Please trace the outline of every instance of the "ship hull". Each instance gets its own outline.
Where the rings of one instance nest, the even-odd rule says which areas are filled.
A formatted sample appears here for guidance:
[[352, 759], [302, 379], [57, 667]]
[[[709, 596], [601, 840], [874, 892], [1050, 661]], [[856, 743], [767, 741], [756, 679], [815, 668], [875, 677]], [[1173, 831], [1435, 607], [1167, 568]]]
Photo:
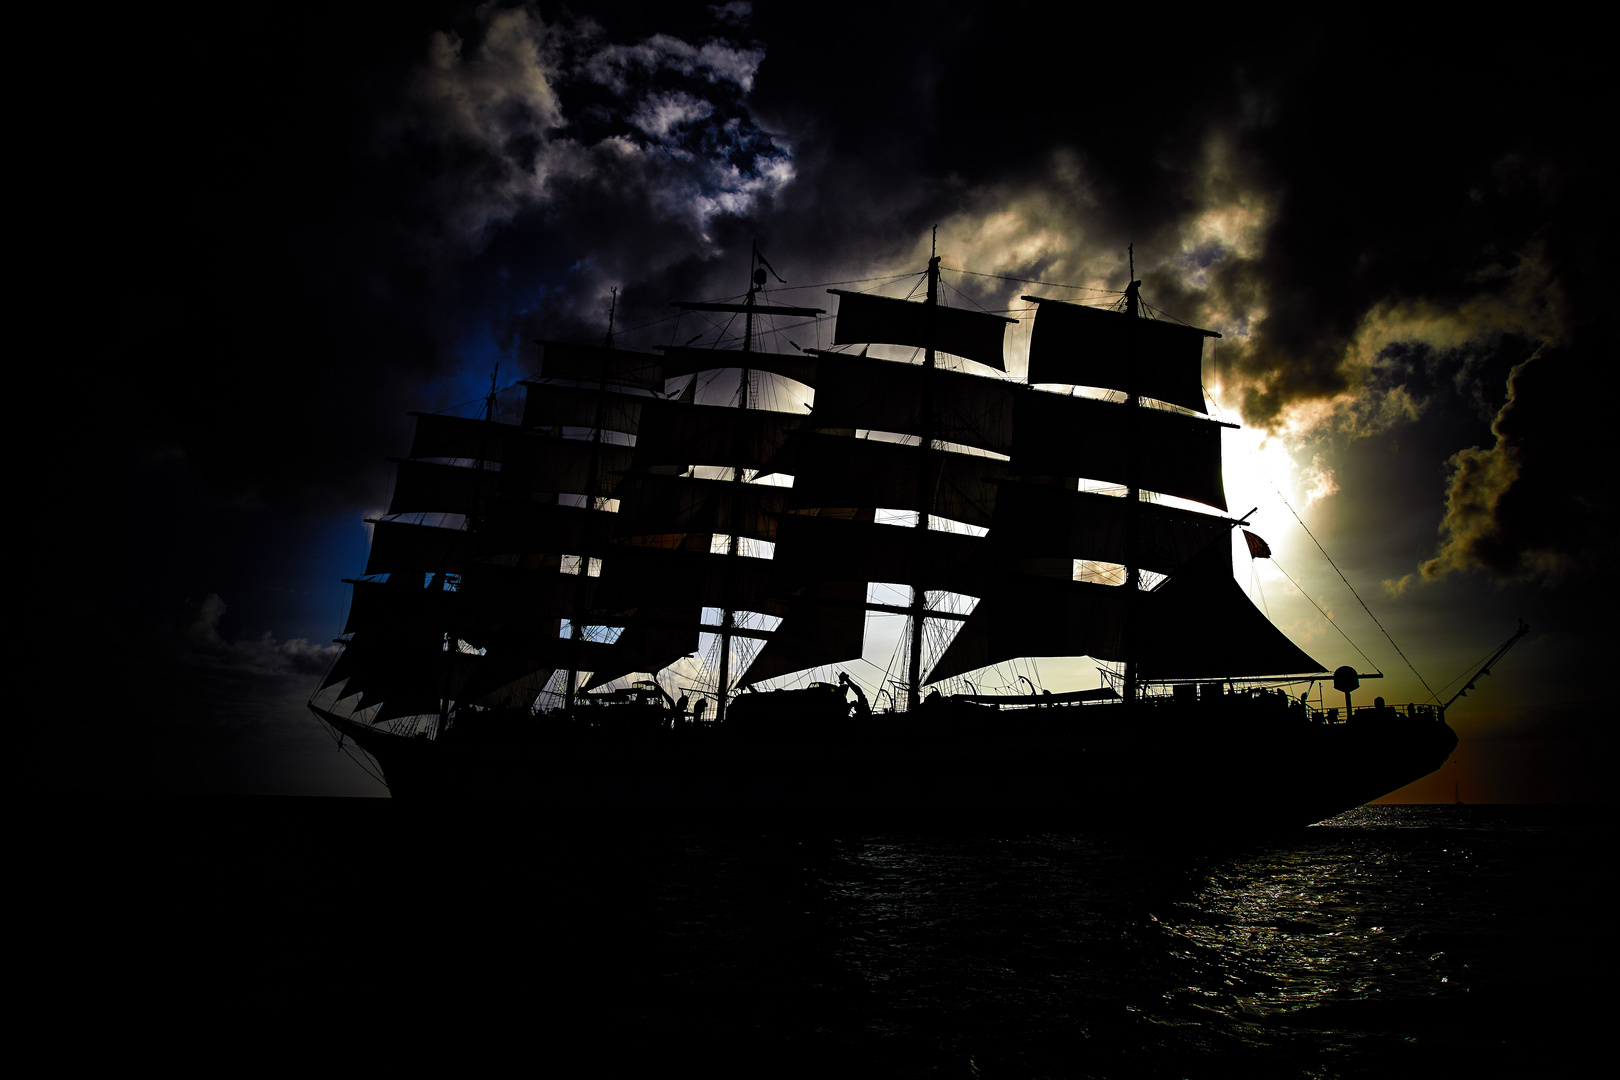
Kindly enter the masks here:
[[1444, 763], [1458, 740], [1442, 719], [1404, 715], [1360, 716], [1348, 723], [1325, 724], [1245, 702], [1125, 710], [1121, 705], [1015, 710], [940, 706], [909, 719], [865, 718], [771, 732], [674, 726], [650, 731], [561, 729], [538, 722], [523, 732], [505, 726], [495, 738], [402, 738], [315, 710], [378, 761], [394, 797], [410, 800], [522, 800], [591, 818], [615, 814], [670, 821], [843, 823], [851, 826], [1016, 824], [1036, 828], [1163, 828], [1252, 832], [1305, 826], [1378, 798], [1434, 771]]

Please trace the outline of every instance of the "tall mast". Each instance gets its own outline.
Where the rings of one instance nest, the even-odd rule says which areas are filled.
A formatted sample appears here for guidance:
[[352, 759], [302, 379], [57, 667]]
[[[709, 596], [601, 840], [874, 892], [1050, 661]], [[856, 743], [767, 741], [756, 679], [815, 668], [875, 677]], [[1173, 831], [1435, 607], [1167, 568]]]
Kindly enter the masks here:
[[[453, 654], [459, 650], [458, 627], [451, 626], [447, 629], [445, 646], [446, 652], [438, 718], [436, 723], [435, 738], [443, 734], [449, 724], [449, 710], [454, 670]], [[482, 441], [480, 457], [475, 462], [476, 475], [481, 479], [486, 462], [485, 453], [491, 440], [496, 438], [499, 362], [491, 371], [490, 389], [486, 397], [484, 418], [488, 434]], [[476, 534], [480, 528], [483, 508], [481, 501], [475, 499], [471, 512], [467, 517], [465, 527], [469, 533]], [[439, 571], [433, 579], [432, 586], [441, 589], [445, 588], [445, 571]]]
[[[752, 246], [750, 285], [743, 304], [724, 302], [677, 302], [674, 306], [683, 310], [742, 313], [745, 321], [737, 408], [749, 408], [751, 370], [748, 358], [751, 353], [754, 316], [762, 314], [800, 316], [816, 316], [824, 313], [822, 309], [757, 303], [756, 296], [768, 281], [767, 264], [756, 243]], [[720, 630], [720, 650], [717, 692], [716, 723], [724, 722], [730, 678], [730, 648], [736, 621], [733, 600], [735, 589], [735, 559], [739, 554], [739, 537], [744, 502], [737, 490], [731, 502], [725, 573], [722, 588], [722, 616]], [[736, 486], [745, 483], [744, 466], [733, 465], [731, 483]]]
[[[738, 530], [742, 499], [737, 487], [744, 483], [743, 466], [734, 464], [731, 478], [734, 493], [732, 498], [722, 595], [723, 605], [721, 624], [719, 665], [717, 684], [716, 723], [723, 723], [727, 709], [730, 674], [730, 654], [735, 618], [733, 603], [735, 560], [739, 553]], [[750, 284], [744, 304], [744, 328], [737, 408], [748, 409], [750, 393], [750, 371], [748, 358], [751, 351], [756, 294], [767, 281], [765, 270], [759, 264], [757, 241], [752, 247]]]
[[[581, 618], [586, 614], [591, 552], [583, 549], [579, 555], [578, 582], [570, 621], [567, 677], [564, 707], [566, 713], [572, 714], [576, 703], [578, 675], [578, 647]], [[606, 400], [608, 380], [608, 364], [602, 363], [600, 370], [597, 399], [587, 471], [586, 511], [594, 511], [599, 494], [599, 477], [602, 437], [606, 419]], [[617, 291], [615, 286], [611, 291], [608, 327], [603, 345], [610, 350], [614, 347], [614, 321]]]
[[[1139, 690], [1138, 651], [1135, 639], [1140, 581], [1140, 561], [1139, 552], [1141, 512], [1140, 489], [1136, 482], [1136, 446], [1137, 436], [1136, 411], [1141, 406], [1137, 385], [1138, 350], [1132, 345], [1124, 361], [1127, 400], [1126, 441], [1126, 556], [1125, 605], [1123, 625], [1124, 681], [1124, 702], [1127, 709], [1133, 708]], [[1134, 244], [1128, 247], [1130, 263], [1130, 280], [1125, 295], [1125, 314], [1132, 318], [1140, 317], [1139, 288], [1142, 283], [1134, 278]], [[1134, 335], [1126, 340], [1135, 342]]]
[[908, 614], [910, 637], [910, 649], [907, 688], [908, 711], [916, 709], [920, 703], [922, 650], [926, 619], [927, 595], [921, 584], [920, 570], [924, 560], [932, 499], [931, 468], [934, 426], [932, 374], [936, 366], [935, 337], [933, 313], [938, 301], [939, 257], [932, 252], [928, 265], [924, 325], [925, 375], [922, 381], [920, 456], [918, 472], [918, 518], [916, 524], [918, 541], [914, 549], [914, 564], [919, 572], [912, 587]]

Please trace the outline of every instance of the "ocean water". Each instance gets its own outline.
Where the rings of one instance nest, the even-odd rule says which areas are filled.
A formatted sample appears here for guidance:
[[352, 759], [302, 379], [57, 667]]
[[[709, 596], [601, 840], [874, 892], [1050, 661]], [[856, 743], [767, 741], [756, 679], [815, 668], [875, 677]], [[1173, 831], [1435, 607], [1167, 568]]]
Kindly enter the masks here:
[[123, 1047], [176, 1064], [213, 1054], [292, 1062], [336, 1054], [358, 1068], [410, 1066], [593, 1075], [656, 1072], [710, 1076], [859, 1075], [910, 1077], [1328, 1077], [1574, 1075], [1605, 1042], [1615, 954], [1601, 897], [1612, 833], [1608, 808], [1444, 806], [1366, 807], [1311, 829], [1258, 841], [1186, 845], [1171, 837], [1017, 833], [959, 836], [694, 831], [561, 821], [510, 807], [441, 815], [383, 801], [175, 800], [100, 814], [80, 838], [80, 862], [53, 883], [74, 943], [63, 947], [78, 1002], [113, 1017]]

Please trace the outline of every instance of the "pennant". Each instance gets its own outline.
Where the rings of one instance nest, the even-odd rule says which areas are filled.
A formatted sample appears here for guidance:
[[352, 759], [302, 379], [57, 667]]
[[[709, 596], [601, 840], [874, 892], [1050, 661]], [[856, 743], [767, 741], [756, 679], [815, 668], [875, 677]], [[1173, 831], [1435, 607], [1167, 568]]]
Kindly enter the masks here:
[[1272, 558], [1272, 552], [1267, 543], [1261, 538], [1247, 530], [1243, 530], [1242, 534], [1247, 544], [1251, 558]]
[[754, 255], [765, 268], [782, 284], [787, 284], [785, 280], [779, 275], [760, 252], [756, 246], [754, 249]]

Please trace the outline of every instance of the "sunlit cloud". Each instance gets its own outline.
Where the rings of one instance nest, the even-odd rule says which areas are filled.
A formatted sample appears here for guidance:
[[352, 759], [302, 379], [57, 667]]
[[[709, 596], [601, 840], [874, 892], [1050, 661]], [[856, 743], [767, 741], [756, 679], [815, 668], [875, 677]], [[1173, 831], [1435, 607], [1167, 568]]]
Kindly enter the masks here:
[[1414, 581], [1415, 575], [1407, 574], [1397, 579], [1384, 579], [1381, 583], [1384, 592], [1391, 597], [1400, 597]]
[[[1276, 195], [1256, 183], [1243, 169], [1227, 132], [1213, 132], [1206, 140], [1201, 165], [1188, 192], [1192, 208], [1179, 224], [1181, 285], [1189, 291], [1207, 290], [1210, 266], [1230, 260], [1253, 260], [1263, 256], [1266, 236], [1275, 213]], [[1215, 311], [1214, 297], [1205, 295], [1204, 317], [1219, 316], [1226, 327], [1236, 330], [1264, 314], [1250, 303], [1241, 310]]]
[[1307, 507], [1316, 502], [1336, 494], [1339, 490], [1332, 468], [1324, 464], [1321, 455], [1316, 455], [1311, 464], [1302, 471], [1309, 485], [1305, 493], [1305, 501]]

